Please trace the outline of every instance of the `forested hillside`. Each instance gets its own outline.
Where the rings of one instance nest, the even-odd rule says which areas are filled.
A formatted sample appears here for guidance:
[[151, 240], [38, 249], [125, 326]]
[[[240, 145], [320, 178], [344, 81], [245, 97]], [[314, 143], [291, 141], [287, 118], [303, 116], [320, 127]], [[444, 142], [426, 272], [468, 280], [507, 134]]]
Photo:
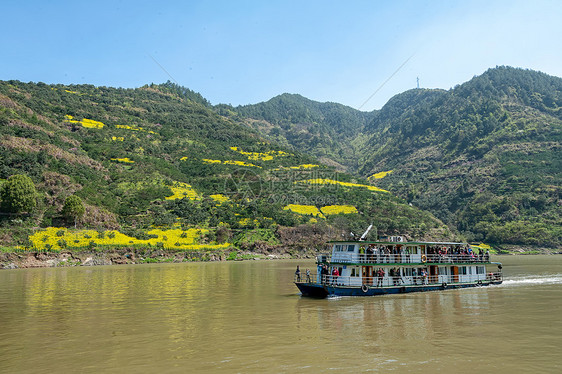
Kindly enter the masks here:
[[[297, 149], [309, 147], [309, 152], [332, 160], [356, 175], [367, 178], [381, 171], [393, 171], [385, 178], [372, 180], [415, 206], [428, 210], [465, 235], [468, 240], [482, 240], [496, 244], [534, 245], [558, 248], [562, 245], [561, 181], [562, 79], [534, 71], [505, 67], [498, 67], [450, 90], [414, 89], [395, 96], [380, 110], [369, 113], [358, 112], [351, 108], [318, 103], [293, 95], [282, 95], [270, 102], [231, 109], [240, 114], [249, 116], [257, 121], [246, 120], [256, 128], [269, 128], [266, 133]], [[297, 135], [301, 128], [321, 128], [326, 135], [304, 146]], [[321, 115], [311, 116], [324, 105], [340, 112], [329, 118], [346, 118], [340, 124]], [[297, 110], [282, 110], [288, 103]], [[266, 115], [273, 106], [275, 115]], [[311, 134], [305, 132], [307, 139], [311, 140]]]
[[234, 108], [222, 105], [218, 106], [219, 112], [224, 115], [234, 115], [251, 127], [276, 142], [318, 157], [324, 164], [336, 166], [340, 170], [357, 170], [360, 166], [358, 162], [360, 158], [358, 152], [365, 139], [360, 136], [364, 128], [373, 119], [373, 113], [362, 112], [338, 103], [319, 103], [295, 94], [282, 94], [266, 102], [253, 105], [241, 106]]
[[395, 171], [380, 184], [405, 198], [414, 205], [429, 210], [466, 235], [469, 240], [483, 240], [493, 243], [525, 244], [558, 247], [562, 244], [562, 214], [561, 209], [562, 159], [562, 79], [527, 70], [500, 67], [489, 71], [449, 91], [413, 90], [396, 96], [385, 105], [368, 127], [371, 136], [360, 173], [365, 176], [387, 167]]
[[[237, 107], [219, 105], [214, 107], [198, 93], [171, 83], [126, 89], [82, 85], [70, 86], [0, 81], [0, 246], [56, 250], [100, 246], [152, 246], [180, 250], [273, 250], [280, 247], [304, 251], [349, 231], [359, 232], [373, 222], [379, 234], [404, 234], [421, 239], [460, 239], [500, 245], [508, 244], [556, 248], [562, 247], [562, 149], [562, 79], [542, 73], [500, 66], [450, 90], [414, 89], [395, 96], [381, 109], [367, 114], [337, 103], [318, 103], [297, 95], [284, 94], [260, 104]], [[33, 195], [32, 203], [19, 197]]]
[[[306, 250], [320, 246], [324, 240], [341, 236], [342, 232], [360, 232], [372, 222], [381, 234], [401, 233], [420, 238], [454, 238], [454, 234], [431, 214], [410, 206], [401, 199], [362, 180], [320, 163], [317, 158], [273, 142], [247, 126], [247, 120], [238, 115], [223, 116], [216, 114], [229, 108], [213, 108], [201, 95], [173, 84], [149, 85], [136, 89], [123, 89], [85, 85], [66, 86], [10, 81], [0, 83], [0, 247], [22, 250], [55, 250], [127, 247], [150, 247], [174, 250], [275, 250], [279, 249]], [[20, 203], [32, 194], [33, 202]]]

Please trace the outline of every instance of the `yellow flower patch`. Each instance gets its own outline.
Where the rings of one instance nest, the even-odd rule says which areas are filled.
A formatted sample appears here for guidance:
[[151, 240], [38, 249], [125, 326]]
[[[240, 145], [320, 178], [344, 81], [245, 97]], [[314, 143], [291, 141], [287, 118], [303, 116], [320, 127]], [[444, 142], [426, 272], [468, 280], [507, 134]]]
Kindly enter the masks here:
[[282, 208], [285, 210], [289, 210], [299, 214], [316, 216], [321, 217], [325, 217], [322, 213], [316, 206], [312, 205], [306, 205], [290, 204]]
[[120, 137], [112, 136], [112, 140], [115, 141], [122, 141], [120, 142], [124, 141], [124, 137]]
[[328, 206], [325, 206], [320, 209], [321, 211], [324, 215], [345, 214], [349, 214], [358, 213], [356, 207], [348, 205], [332, 205]]
[[241, 154], [246, 156], [250, 160], [259, 161], [257, 160], [265, 161], [269, 161], [274, 159], [274, 157], [285, 157], [290, 155], [289, 153], [282, 151], [276, 151], [274, 150], [266, 152], [247, 152], [243, 151], [237, 147], [230, 147], [230, 149]]
[[227, 160], [223, 161], [223, 164], [228, 164], [232, 165], [250, 167], [254, 167], [261, 168], [261, 166], [258, 166], [251, 163], [247, 163], [242, 161], [232, 160]]
[[81, 124], [83, 127], [88, 128], [102, 129], [105, 125], [101, 122], [85, 118], [80, 121], [76, 120], [73, 119], [73, 116], [69, 115], [65, 115], [65, 122], [70, 123], [72, 123]]
[[111, 158], [112, 162], [113, 161], [124, 163], [134, 163], [134, 161], [129, 159], [130, 158]]
[[390, 192], [388, 191], [374, 186], [359, 184], [347, 182], [338, 181], [329, 179], [324, 179], [319, 178], [315, 179], [311, 179], [294, 182], [295, 183], [319, 184], [322, 185], [339, 185], [347, 187], [356, 187], [367, 188], [368, 190], [380, 192]]
[[171, 200], [187, 198], [193, 200], [200, 198], [196, 192], [192, 187], [192, 186], [186, 183], [180, 182], [175, 182], [170, 188], [174, 194], [164, 199]]
[[230, 199], [229, 197], [222, 194], [213, 194], [215, 195], [210, 195], [211, 198], [220, 204], [224, 202], [229, 201]]
[[369, 177], [368, 176], [368, 180], [375, 179], [381, 179], [385, 177], [389, 174], [393, 172], [392, 170], [388, 171], [385, 171], [377, 173], [374, 174]]
[[202, 159], [203, 163], [210, 164], [221, 164], [232, 165], [248, 167], [254, 167], [261, 168], [261, 166], [259, 166], [241, 161], [233, 160], [225, 160], [225, 161], [209, 159]]
[[141, 127], [125, 125], [116, 125], [116, 128], [129, 130], [134, 131], [145, 132], [153, 134], [157, 134], [153, 131], [147, 130]]
[[313, 164], [302, 164], [304, 165], [293, 166], [289, 168], [292, 169], [308, 169], [315, 168], [319, 167], [319, 165]]
[[155, 229], [145, 232], [156, 237], [145, 240], [138, 239], [123, 234], [116, 230], [106, 231], [101, 234], [94, 230], [72, 230], [50, 227], [30, 236], [29, 239], [36, 250], [60, 250], [64, 248], [86, 248], [92, 244], [106, 246], [155, 246], [160, 242], [165, 249], [186, 250], [209, 249], [221, 249], [229, 247], [231, 243], [215, 244], [198, 244], [198, 240], [200, 236], [206, 234], [209, 230], [187, 229], [189, 230], [175, 229]]
[[185, 161], [189, 158], [186, 156], [182, 157], [181, 156], [180, 161]]

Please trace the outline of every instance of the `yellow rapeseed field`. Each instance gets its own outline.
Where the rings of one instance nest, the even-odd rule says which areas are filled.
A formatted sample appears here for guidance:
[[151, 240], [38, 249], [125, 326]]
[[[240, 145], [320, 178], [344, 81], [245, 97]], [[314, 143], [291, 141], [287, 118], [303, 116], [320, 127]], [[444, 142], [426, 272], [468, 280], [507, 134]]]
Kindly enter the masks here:
[[293, 166], [289, 168], [292, 169], [308, 169], [315, 168], [319, 167], [319, 165], [313, 164], [301, 164], [303, 165]]
[[232, 160], [226, 160], [224, 161], [212, 159], [202, 159], [203, 163], [210, 164], [223, 164], [241, 166], [263, 168], [260, 166], [258, 166], [251, 163], [247, 163], [242, 161]]
[[120, 162], [125, 163], [134, 163], [134, 161], [129, 159], [130, 158], [111, 158], [112, 161]]
[[75, 123], [80, 124], [84, 127], [87, 128], [91, 128], [100, 129], [104, 127], [104, 123], [97, 121], [85, 118], [80, 121], [76, 120], [73, 119], [73, 116], [69, 115], [65, 115], [65, 122], [70, 123]]
[[164, 249], [181, 250], [216, 249], [224, 249], [229, 247], [231, 243], [215, 244], [198, 244], [198, 239], [209, 231], [204, 229], [190, 229], [186, 230], [178, 229], [153, 229], [146, 232], [146, 234], [154, 236], [153, 238], [142, 240], [131, 237], [121, 233], [115, 230], [107, 231], [101, 233], [94, 230], [72, 230], [61, 228], [49, 227], [30, 236], [29, 238], [35, 250], [60, 250], [66, 248], [74, 249], [85, 248], [93, 245], [100, 246], [157, 246], [160, 242]]
[[133, 131], [146, 132], [152, 134], [157, 134], [153, 131], [148, 131], [141, 127], [126, 125], [116, 125], [116, 128], [129, 130]]
[[289, 204], [282, 209], [286, 210], [289, 210], [299, 214], [316, 216], [321, 217], [325, 217], [322, 213], [316, 206], [312, 205]]
[[265, 161], [269, 161], [274, 159], [274, 157], [282, 157], [289, 156], [289, 153], [282, 151], [276, 151], [274, 150], [266, 152], [247, 152], [243, 151], [237, 147], [230, 147], [230, 149], [241, 154], [246, 156], [250, 160], [259, 161], [257, 160]]
[[180, 182], [175, 182], [170, 188], [174, 194], [164, 199], [169, 200], [182, 199], [187, 197], [191, 200], [195, 200], [200, 198], [196, 191], [194, 190], [192, 186], [186, 183]]
[[209, 196], [214, 200], [219, 203], [219, 205], [224, 202], [229, 201], [230, 199], [229, 197], [222, 194], [215, 194]]
[[381, 179], [385, 177], [389, 174], [393, 172], [392, 170], [388, 171], [384, 171], [377, 173], [374, 174], [368, 177], [368, 180], [375, 179]]
[[389, 192], [389, 191], [379, 188], [375, 186], [359, 184], [328, 179], [316, 178], [318, 179], [312, 179], [297, 181], [293, 183], [297, 183], [317, 184], [324, 185], [339, 185], [349, 187], [354, 187], [367, 188], [368, 190], [380, 192]]
[[320, 209], [321, 211], [324, 215], [345, 214], [349, 214], [358, 213], [356, 207], [349, 205], [332, 205], [328, 206], [325, 206]]

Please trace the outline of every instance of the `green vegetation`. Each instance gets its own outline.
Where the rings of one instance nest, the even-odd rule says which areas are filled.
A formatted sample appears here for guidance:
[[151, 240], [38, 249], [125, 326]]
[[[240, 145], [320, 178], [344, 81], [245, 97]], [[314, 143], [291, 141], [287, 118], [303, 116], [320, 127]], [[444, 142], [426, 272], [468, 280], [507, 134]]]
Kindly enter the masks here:
[[499, 67], [449, 91], [413, 90], [394, 97], [382, 110], [368, 128], [375, 134], [368, 143], [374, 151], [364, 159], [364, 166], [360, 172], [366, 174], [383, 168], [394, 169], [393, 173], [381, 181], [380, 186], [398, 194], [414, 205], [430, 211], [471, 240], [499, 244], [537, 245], [554, 248], [562, 246], [562, 215], [560, 209], [562, 174], [562, 79], [527, 70]]
[[62, 211], [62, 214], [66, 217], [73, 220], [75, 228], [77, 224], [77, 220], [83, 216], [85, 212], [85, 208], [82, 202], [81, 198], [75, 195], [73, 195], [66, 198]]
[[[130, 90], [86, 85], [49, 85], [9, 81], [0, 83], [0, 245], [4, 248], [76, 248], [89, 243], [94, 247], [138, 245], [165, 246], [174, 250], [217, 249], [228, 251], [272, 252], [281, 247], [303, 252], [350, 232], [360, 233], [372, 222], [378, 234], [401, 234], [420, 239], [457, 239], [508, 246], [513, 245], [558, 248], [562, 247], [562, 151], [562, 79], [527, 70], [499, 67], [449, 90], [414, 89], [395, 96], [380, 110], [366, 113], [339, 104], [314, 102], [298, 95], [283, 94], [264, 103], [240, 107], [213, 106], [199, 94], [169, 82]], [[65, 227], [71, 219], [80, 230], [57, 237], [49, 227]], [[181, 233], [189, 232], [189, 244]]]
[[[373, 222], [381, 232], [415, 235], [422, 233], [438, 238], [452, 234], [441, 222], [431, 215], [409, 206], [399, 196], [355, 186], [370, 184], [365, 180], [341, 173], [313, 157], [268, 140], [251, 128], [237, 115], [222, 117], [199, 94], [173, 84], [149, 85], [136, 89], [121, 89], [83, 85], [64, 86], [0, 81], [0, 180], [16, 174], [26, 174], [39, 193], [25, 193], [36, 197], [37, 207], [17, 221], [10, 215], [0, 215], [0, 239], [3, 246], [54, 251], [88, 249], [97, 251], [106, 248], [158, 248], [182, 251], [235, 249], [268, 252], [280, 247], [304, 248], [350, 231], [359, 232]], [[318, 209], [330, 206], [349, 206], [348, 212], [315, 218], [285, 209], [290, 204], [316, 205]], [[305, 183], [316, 178], [339, 181], [332, 185]], [[72, 220], [77, 230], [63, 230]], [[318, 233], [313, 242], [304, 232]]]
[[[431, 212], [470, 241], [485, 241], [496, 245], [511, 244], [557, 248], [562, 246], [562, 214], [560, 209], [562, 177], [562, 79], [534, 71], [504, 67], [498, 67], [450, 90], [414, 89], [395, 96], [381, 110], [363, 114], [347, 107], [340, 109], [339, 117], [354, 122], [343, 129], [330, 117], [320, 115], [318, 109], [330, 107], [337, 111], [337, 105], [316, 103], [295, 95], [282, 95], [267, 102], [245, 107], [230, 108], [240, 115], [250, 116], [253, 120], [246, 120], [255, 128], [263, 129], [270, 138], [320, 156], [324, 162], [339, 166], [365, 178], [382, 171], [393, 170], [391, 174], [377, 181], [377, 186], [390, 191], [415, 206]], [[313, 144], [302, 145], [311, 135], [305, 129], [322, 128], [326, 135]]]
[[241, 106], [234, 108], [223, 105], [216, 106], [218, 113], [243, 121], [249, 126], [268, 136], [270, 140], [315, 156], [319, 158], [326, 165], [336, 166], [339, 170], [358, 170], [359, 164], [358, 146], [363, 142], [361, 134], [366, 125], [373, 119], [373, 113], [362, 112], [338, 103], [319, 103], [294, 94], [282, 94], [266, 102], [254, 105]]
[[2, 184], [0, 191], [0, 200], [1, 198], [0, 208], [3, 212], [12, 213], [30, 213], [36, 205], [36, 191], [32, 180], [27, 175], [13, 175], [8, 178], [6, 182]]

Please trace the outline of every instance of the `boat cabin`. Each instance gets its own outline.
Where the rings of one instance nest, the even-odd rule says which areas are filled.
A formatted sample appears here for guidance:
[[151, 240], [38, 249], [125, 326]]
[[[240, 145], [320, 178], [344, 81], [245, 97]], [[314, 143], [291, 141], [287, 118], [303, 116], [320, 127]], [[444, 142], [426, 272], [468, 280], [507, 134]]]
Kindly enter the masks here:
[[445, 242], [409, 242], [400, 237], [390, 237], [385, 241], [370, 242], [362, 241], [344, 241], [330, 242], [331, 256], [319, 256], [317, 282], [349, 286], [359, 286], [366, 285], [376, 287], [383, 287], [407, 285], [413, 285], [482, 282], [489, 280], [490, 274], [486, 272], [486, 264], [489, 264], [489, 253], [473, 250], [467, 243]]

